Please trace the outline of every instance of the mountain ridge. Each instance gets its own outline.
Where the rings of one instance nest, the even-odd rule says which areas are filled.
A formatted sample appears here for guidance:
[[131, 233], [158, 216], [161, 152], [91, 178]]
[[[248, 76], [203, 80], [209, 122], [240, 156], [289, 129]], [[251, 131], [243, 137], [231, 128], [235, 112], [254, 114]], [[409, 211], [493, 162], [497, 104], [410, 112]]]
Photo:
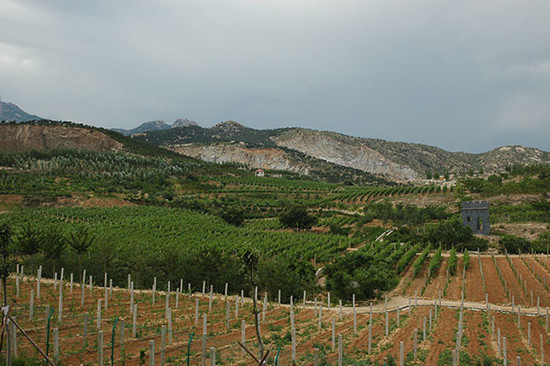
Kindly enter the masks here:
[[[161, 120], [146, 122], [135, 128], [127, 130], [121, 129], [101, 130], [108, 136], [117, 132], [127, 136], [124, 145], [138, 143], [135, 147], [142, 151], [160, 147], [167, 154], [180, 154], [212, 162], [234, 162], [254, 168], [289, 171], [333, 181], [349, 181], [357, 184], [419, 181], [435, 176], [465, 175], [474, 172], [488, 174], [503, 172], [509, 165], [550, 164], [550, 153], [536, 148], [517, 145], [503, 146], [481, 153], [451, 152], [435, 146], [408, 142], [387, 141], [383, 139], [351, 136], [331, 131], [321, 131], [298, 127], [288, 127], [269, 129], [254, 129], [235, 121], [223, 121], [207, 129], [186, 118], [178, 118], [171, 125]], [[10, 135], [3, 136], [3, 144], [10, 149], [50, 148], [63, 145], [62, 136], [74, 138], [74, 146], [89, 146], [88, 137], [76, 136], [69, 130], [53, 133], [44, 128], [15, 129], [9, 133], [15, 133], [24, 141], [25, 147], [17, 146], [10, 141]], [[40, 117], [29, 114], [13, 103], [0, 102], [0, 118], [4, 121], [45, 123]], [[58, 125], [65, 122], [52, 122]]]
[[[451, 152], [435, 146], [406, 142], [387, 141], [382, 139], [349, 136], [331, 131], [324, 131], [295, 127], [290, 127], [271, 129], [253, 129], [234, 121], [226, 121], [209, 128], [197, 126], [190, 126], [161, 131], [146, 131], [132, 137], [137, 139], [210, 161], [223, 161], [222, 151], [229, 151], [218, 147], [222, 143], [244, 144], [249, 150], [236, 161], [253, 167], [262, 168], [254, 156], [254, 149], [273, 148], [299, 152], [304, 155], [338, 165], [359, 170], [395, 181], [417, 181], [433, 174], [440, 175], [451, 175], [466, 174], [472, 171], [487, 173], [503, 172], [507, 166], [518, 164], [550, 164], [550, 154], [539, 149], [515, 145], [500, 147], [481, 153]], [[287, 167], [292, 170], [297, 167]], [[264, 164], [271, 165], [264, 160]]]
[[186, 118], [178, 118], [172, 124], [168, 124], [163, 120], [156, 120], [145, 122], [141, 124], [137, 127], [132, 129], [128, 129], [114, 128], [112, 130], [120, 133], [126, 136], [131, 136], [131, 135], [150, 131], [167, 130], [173, 128], [185, 127], [190, 126], [198, 126], [197, 122], [190, 120]]
[[23, 122], [33, 120], [39, 120], [43, 118], [36, 115], [30, 114], [21, 109], [20, 107], [13, 103], [0, 101], [0, 121], [8, 121]]

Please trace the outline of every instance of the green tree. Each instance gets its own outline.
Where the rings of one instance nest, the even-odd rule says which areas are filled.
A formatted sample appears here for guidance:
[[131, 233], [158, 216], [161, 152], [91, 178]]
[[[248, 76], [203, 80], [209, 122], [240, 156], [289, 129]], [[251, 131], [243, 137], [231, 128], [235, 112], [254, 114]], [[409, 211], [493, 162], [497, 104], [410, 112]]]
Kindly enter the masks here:
[[16, 236], [17, 248], [17, 253], [24, 255], [31, 255], [36, 254], [40, 250], [41, 238], [39, 230], [35, 229], [28, 222]]
[[348, 227], [344, 227], [336, 223], [330, 223], [329, 228], [330, 233], [334, 235], [340, 235], [347, 236], [350, 234], [351, 230], [352, 229]]
[[440, 244], [446, 247], [449, 246], [453, 247], [470, 241], [473, 237], [471, 229], [462, 225], [461, 219], [457, 216], [439, 223], [431, 227], [426, 239], [433, 244]]
[[337, 259], [326, 267], [326, 274], [327, 278], [326, 282], [327, 290], [334, 292], [336, 296], [345, 299], [350, 299], [354, 293], [359, 300], [375, 298], [380, 292], [389, 290], [399, 283], [399, 279], [391, 265], [369, 253], [363, 250], [348, 253], [344, 256]]
[[52, 260], [52, 276], [55, 272], [58, 264], [66, 248], [67, 243], [63, 233], [62, 229], [56, 227], [52, 227], [43, 234], [41, 250], [46, 260]]
[[41, 236], [39, 231], [31, 226], [28, 222], [16, 236], [17, 252], [22, 255], [26, 255], [30, 257], [31, 270], [34, 271], [34, 266], [33, 255], [39, 252], [41, 243]]
[[86, 227], [82, 227], [75, 231], [70, 233], [66, 239], [69, 246], [75, 253], [77, 256], [77, 260], [79, 269], [79, 273], [82, 274], [82, 258], [89, 253], [90, 248], [93, 244], [95, 240], [95, 237], [89, 233]]
[[280, 222], [284, 227], [296, 229], [301, 230], [309, 229], [317, 223], [317, 219], [308, 213], [307, 207], [301, 205], [295, 204], [286, 209], [279, 217]]
[[0, 227], [0, 277], [2, 282], [3, 298], [3, 302], [4, 306], [8, 306], [7, 299], [7, 287], [6, 280], [9, 274], [10, 262], [11, 247], [12, 239], [13, 232], [10, 226], [6, 224], [2, 224]]
[[508, 253], [513, 254], [517, 254], [520, 252], [525, 253], [529, 252], [531, 245], [530, 241], [524, 238], [511, 235], [505, 235], [499, 239], [499, 243]]
[[534, 242], [534, 246], [537, 251], [543, 253], [547, 252], [550, 248], [550, 231], [546, 231], [546, 232], [541, 233]]
[[487, 182], [481, 178], [473, 178], [469, 179], [466, 179], [462, 182], [464, 187], [465, 188], [471, 193], [479, 193], [483, 191], [486, 187], [487, 186]]
[[264, 289], [274, 300], [280, 290], [283, 299], [289, 299], [291, 295], [296, 299], [301, 297], [304, 290], [308, 292], [313, 291], [315, 286], [315, 269], [312, 263], [300, 260], [295, 258], [291, 260], [282, 256], [278, 256], [274, 258], [264, 259], [260, 260], [257, 270], [259, 288]]
[[228, 223], [235, 226], [242, 226], [243, 223], [245, 218], [244, 214], [244, 210], [237, 208], [231, 207], [230, 207], [223, 209], [223, 210], [220, 216], [220, 217]]
[[94, 244], [91, 248], [92, 255], [100, 259], [101, 267], [103, 273], [107, 272], [116, 256], [117, 249], [113, 242], [112, 236], [109, 234], [104, 234], [97, 238], [94, 242]]

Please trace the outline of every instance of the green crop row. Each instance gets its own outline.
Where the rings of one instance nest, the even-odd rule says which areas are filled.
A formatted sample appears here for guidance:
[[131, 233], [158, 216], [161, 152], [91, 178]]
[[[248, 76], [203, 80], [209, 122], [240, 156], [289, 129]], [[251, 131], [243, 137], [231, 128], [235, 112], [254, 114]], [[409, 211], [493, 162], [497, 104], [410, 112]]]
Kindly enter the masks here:
[[418, 258], [417, 258], [413, 264], [413, 278], [415, 278], [421, 270], [424, 263], [429, 254], [431, 249], [431, 245], [428, 245], [422, 252]]

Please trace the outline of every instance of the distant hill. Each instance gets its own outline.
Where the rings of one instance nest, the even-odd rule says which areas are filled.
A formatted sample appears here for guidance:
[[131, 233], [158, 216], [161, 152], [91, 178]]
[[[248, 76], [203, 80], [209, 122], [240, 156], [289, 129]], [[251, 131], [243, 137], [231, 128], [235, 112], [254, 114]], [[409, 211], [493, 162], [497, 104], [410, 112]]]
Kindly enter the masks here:
[[42, 119], [41, 117], [34, 115], [28, 113], [24, 111], [16, 105], [12, 103], [0, 101], [0, 121], [13, 121], [20, 122], [34, 120], [38, 120]]
[[138, 154], [144, 156], [181, 158], [179, 154], [147, 143], [130, 138], [112, 130], [66, 121], [55, 121], [45, 119], [18, 123], [12, 122], [0, 124], [0, 152], [22, 152], [34, 150], [70, 149], [81, 150], [108, 151], [114, 152]]
[[171, 125], [162, 120], [157, 120], [153, 121], [145, 122], [133, 129], [112, 129], [112, 130], [120, 133], [127, 136], [130, 136], [134, 134], [142, 133], [147, 131], [151, 131], [168, 130], [172, 128], [192, 126], [198, 126], [197, 122], [184, 118], [179, 118]]
[[[66, 121], [37, 120], [19, 123], [12, 122], [0, 124], [0, 152], [20, 153], [35, 150], [79, 150], [137, 154], [146, 157], [159, 157], [188, 162], [203, 175], [238, 175], [245, 174], [248, 169], [239, 163], [238, 159], [231, 159], [228, 154], [226, 160], [199, 159], [191, 154], [180, 154], [177, 149], [157, 146], [138, 139], [125, 136], [115, 131]], [[347, 182], [357, 184], [393, 184], [387, 180], [357, 169], [342, 166], [311, 157], [297, 151], [281, 148], [264, 149], [266, 164], [262, 166], [275, 171], [271, 172], [276, 176], [288, 175], [285, 171], [308, 176], [312, 178], [335, 183]], [[197, 125], [187, 124], [183, 129], [201, 129]], [[215, 133], [220, 133], [221, 129], [215, 129]], [[237, 163], [219, 165], [219, 163]], [[245, 146], [243, 154], [247, 154]]]
[[487, 174], [504, 171], [507, 166], [518, 164], [550, 163], [550, 153], [538, 149], [519, 146], [509, 146], [501, 147], [485, 153], [475, 154], [460, 152], [450, 152], [437, 147], [413, 143], [395, 142], [378, 139], [354, 137], [327, 131], [319, 131], [301, 128], [287, 128], [260, 130], [249, 128], [232, 120], [218, 124], [211, 128], [204, 128], [196, 125], [170, 129], [144, 132], [134, 136], [134, 138], [173, 150], [183, 154], [214, 162], [238, 162], [257, 168], [289, 170], [309, 174], [316, 169], [311, 166], [306, 167], [304, 157], [364, 172], [395, 181], [423, 180], [429, 175], [466, 174], [472, 171]]

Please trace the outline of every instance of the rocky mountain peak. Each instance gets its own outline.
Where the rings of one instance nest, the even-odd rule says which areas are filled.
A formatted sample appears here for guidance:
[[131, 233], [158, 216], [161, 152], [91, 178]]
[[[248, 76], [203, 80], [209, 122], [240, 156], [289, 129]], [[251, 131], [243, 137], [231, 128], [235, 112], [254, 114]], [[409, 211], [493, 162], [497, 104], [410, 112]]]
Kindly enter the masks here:
[[153, 129], [161, 129], [165, 127], [170, 127], [162, 120], [152, 120], [154, 121], [145, 122], [141, 124], [138, 128], [149, 128], [149, 127]]
[[24, 111], [16, 105], [12, 103], [0, 101], [0, 121], [12, 121], [21, 122], [33, 120], [41, 120], [42, 118], [38, 116], [30, 114]]
[[172, 125], [172, 128], [181, 127], [195, 126], [199, 126], [197, 122], [190, 120], [186, 118], [177, 118]]
[[227, 133], [237, 132], [246, 129], [247, 127], [235, 121], [225, 121], [220, 123], [219, 123], [213, 127], [213, 129], [218, 130], [220, 130]]

